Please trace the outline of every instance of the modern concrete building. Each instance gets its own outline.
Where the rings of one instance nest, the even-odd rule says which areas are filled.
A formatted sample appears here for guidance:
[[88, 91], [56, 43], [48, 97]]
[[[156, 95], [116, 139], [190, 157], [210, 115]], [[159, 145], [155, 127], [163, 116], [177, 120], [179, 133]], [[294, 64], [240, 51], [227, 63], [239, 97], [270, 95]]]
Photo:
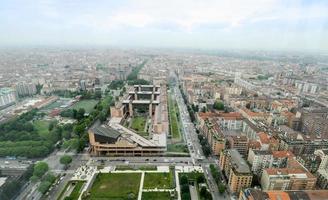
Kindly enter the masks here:
[[14, 90], [10, 88], [0, 88], [0, 109], [14, 104], [16, 100], [16, 94]]
[[34, 95], [34, 93], [35, 95], [37, 91], [36, 89], [36, 85], [32, 83], [21, 82], [17, 84], [16, 85], [16, 91], [19, 97], [30, 96]]
[[228, 179], [228, 184], [232, 193], [238, 193], [243, 189], [250, 187], [251, 185], [252, 180], [253, 176], [249, 167], [246, 162], [242, 157], [239, 152], [235, 149], [229, 149], [221, 152], [220, 157], [220, 166], [223, 171]]
[[[89, 138], [91, 146], [91, 154], [99, 156], [101, 155], [116, 156], [142, 156], [163, 155], [166, 150], [166, 139], [168, 132], [168, 118], [166, 86], [144, 85], [135, 85], [127, 91], [127, 92], [111, 109], [111, 118], [106, 125], [95, 124], [89, 131]], [[144, 121], [145, 125], [142, 130], [143, 134], [140, 134], [140, 129], [139, 131], [132, 128], [131, 125], [135, 117], [142, 118]]]

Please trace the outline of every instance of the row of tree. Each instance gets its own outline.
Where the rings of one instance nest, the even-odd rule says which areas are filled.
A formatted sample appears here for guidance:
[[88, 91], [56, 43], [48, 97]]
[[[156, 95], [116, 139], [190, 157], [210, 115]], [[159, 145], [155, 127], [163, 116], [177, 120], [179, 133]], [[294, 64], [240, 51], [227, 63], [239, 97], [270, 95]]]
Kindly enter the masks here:
[[203, 135], [199, 134], [198, 133], [198, 137], [200, 144], [201, 144], [204, 155], [207, 157], [211, 154], [211, 148], [207, 140]]
[[15, 198], [20, 192], [20, 191], [24, 185], [28, 182], [30, 178], [33, 174], [33, 170], [34, 166], [32, 165], [30, 165], [27, 169], [20, 177], [16, 178], [11, 178], [6, 181], [5, 184], [0, 187], [0, 199], [3, 200], [10, 200]]

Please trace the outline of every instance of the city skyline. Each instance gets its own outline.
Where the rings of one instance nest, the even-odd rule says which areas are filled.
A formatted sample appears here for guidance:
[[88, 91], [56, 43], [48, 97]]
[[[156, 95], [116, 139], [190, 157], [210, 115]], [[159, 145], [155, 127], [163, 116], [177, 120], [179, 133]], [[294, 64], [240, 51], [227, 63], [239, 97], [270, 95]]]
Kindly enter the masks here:
[[101, 1], [96, 4], [83, 1], [48, 1], [4, 1], [0, 7], [1, 14], [0, 25], [1, 30], [0, 39], [0, 46], [41, 46], [45, 45], [74, 46], [88, 45], [134, 47], [195, 48], [211, 49], [284, 50], [313, 51], [328, 51], [328, 39], [324, 37], [327, 33], [328, 14], [324, 11], [328, 10], [328, 3], [324, 1], [277, 1], [273, 0], [265, 1], [203, 1], [158, 1], [154, 2], [150, 1]]

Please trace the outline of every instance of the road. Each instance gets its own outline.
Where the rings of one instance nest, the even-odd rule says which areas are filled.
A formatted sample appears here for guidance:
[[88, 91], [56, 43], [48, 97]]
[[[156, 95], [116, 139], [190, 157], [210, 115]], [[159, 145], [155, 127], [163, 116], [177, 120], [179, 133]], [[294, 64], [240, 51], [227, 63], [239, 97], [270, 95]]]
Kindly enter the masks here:
[[217, 165], [218, 161], [217, 158], [210, 158], [208, 159], [204, 156], [201, 145], [199, 142], [197, 132], [196, 134], [196, 129], [194, 125], [191, 121], [187, 108], [186, 104], [185, 104], [180, 90], [177, 84], [173, 89], [177, 102], [180, 113], [180, 118], [183, 125], [182, 129], [186, 139], [191, 157], [195, 165], [201, 165], [204, 171], [205, 177], [207, 181], [210, 191], [212, 195], [213, 199], [217, 200], [222, 199], [231, 199], [228, 193], [223, 194], [219, 194], [218, 187], [210, 171], [209, 164]]

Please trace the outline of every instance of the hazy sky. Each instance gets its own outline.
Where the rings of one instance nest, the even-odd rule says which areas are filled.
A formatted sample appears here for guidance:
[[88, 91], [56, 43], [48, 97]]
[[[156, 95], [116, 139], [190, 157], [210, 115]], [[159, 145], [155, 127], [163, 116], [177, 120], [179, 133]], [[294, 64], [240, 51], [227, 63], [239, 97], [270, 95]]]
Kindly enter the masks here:
[[201, 0], [84, 0], [0, 0], [0, 46], [23, 45], [103, 45], [153, 47], [181, 47], [227, 49], [233, 48], [242, 49], [282, 49], [305, 50], [323, 50], [328, 51], [328, 0], [242, 0], [227, 0], [221, 1]]

